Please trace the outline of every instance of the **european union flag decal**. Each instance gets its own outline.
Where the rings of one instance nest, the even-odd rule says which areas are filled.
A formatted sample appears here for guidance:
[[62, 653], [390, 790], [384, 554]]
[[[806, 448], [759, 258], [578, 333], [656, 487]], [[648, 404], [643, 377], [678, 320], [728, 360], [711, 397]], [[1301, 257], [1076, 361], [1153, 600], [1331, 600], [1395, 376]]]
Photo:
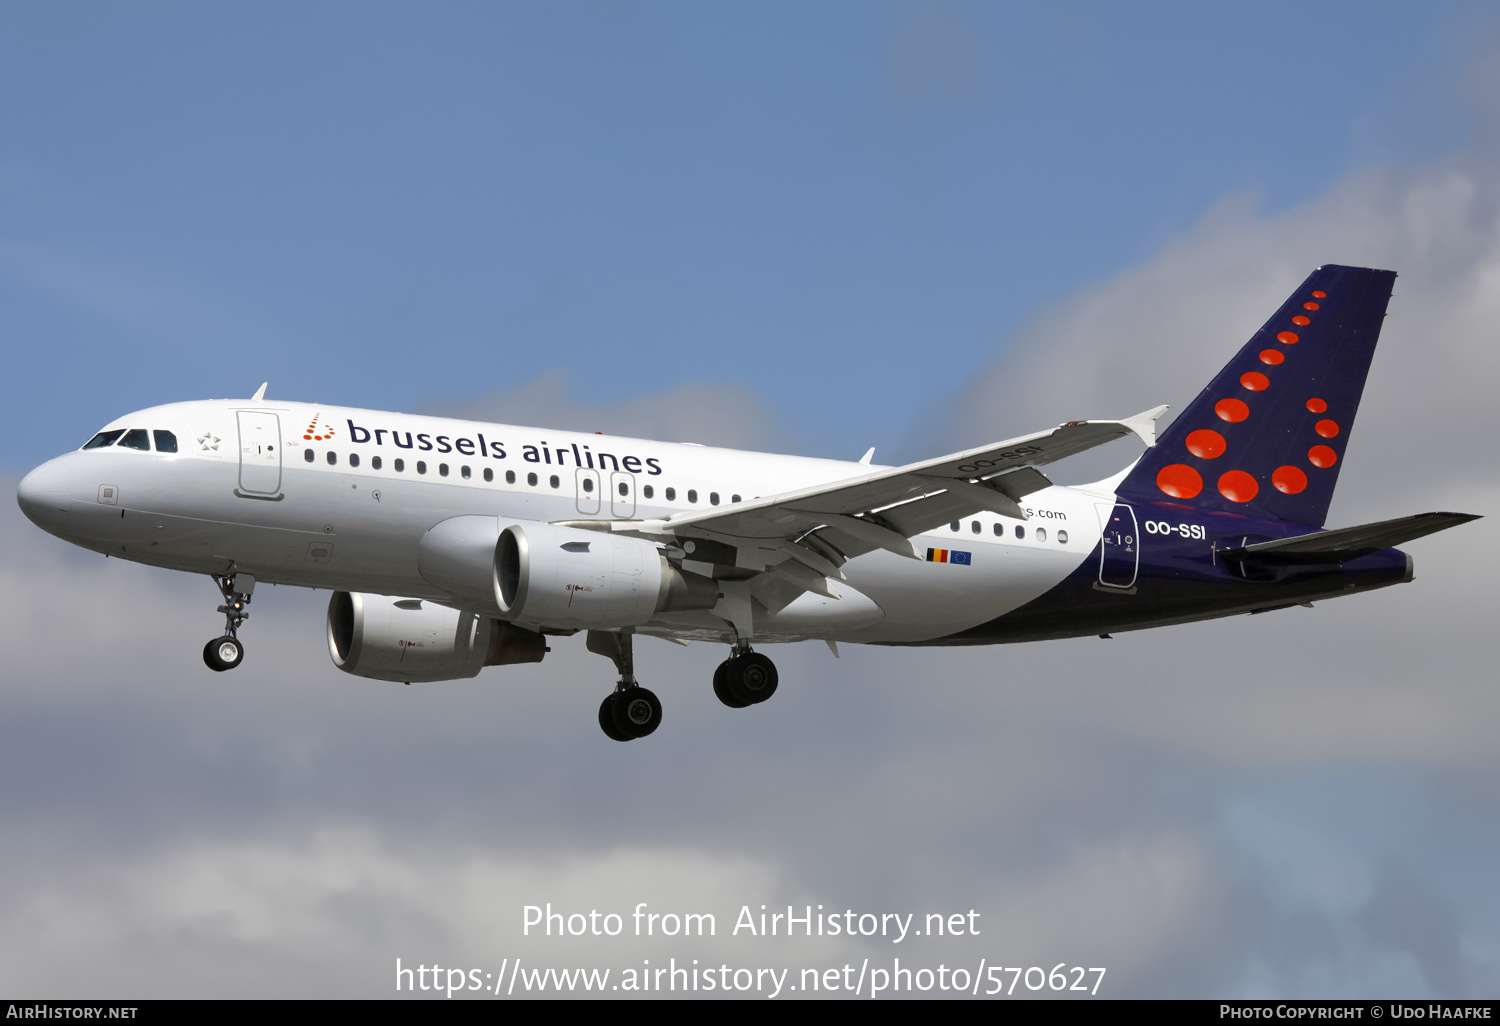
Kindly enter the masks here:
[[971, 553], [967, 551], [956, 551], [950, 550], [949, 555], [948, 562], [952, 564], [971, 565]]

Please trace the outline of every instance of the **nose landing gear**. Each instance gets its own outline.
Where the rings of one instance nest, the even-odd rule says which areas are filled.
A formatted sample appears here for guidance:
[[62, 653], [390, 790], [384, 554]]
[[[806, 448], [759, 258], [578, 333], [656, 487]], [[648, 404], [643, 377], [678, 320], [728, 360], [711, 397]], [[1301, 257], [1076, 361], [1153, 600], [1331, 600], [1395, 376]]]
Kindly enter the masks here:
[[243, 645], [237, 640], [237, 630], [248, 617], [247, 607], [251, 600], [256, 580], [252, 575], [241, 573], [227, 576], [214, 575], [213, 579], [224, 597], [225, 603], [217, 607], [217, 611], [225, 614], [226, 622], [223, 636], [209, 641], [203, 649], [203, 658], [206, 665], [214, 671], [225, 671], [238, 666], [243, 659]]
[[633, 673], [633, 635], [624, 632], [588, 631], [586, 645], [589, 651], [611, 658], [620, 674], [616, 689], [603, 700], [599, 712], [599, 724], [604, 733], [613, 740], [624, 742], [649, 735], [659, 726], [662, 718], [662, 706], [656, 695], [638, 684]]

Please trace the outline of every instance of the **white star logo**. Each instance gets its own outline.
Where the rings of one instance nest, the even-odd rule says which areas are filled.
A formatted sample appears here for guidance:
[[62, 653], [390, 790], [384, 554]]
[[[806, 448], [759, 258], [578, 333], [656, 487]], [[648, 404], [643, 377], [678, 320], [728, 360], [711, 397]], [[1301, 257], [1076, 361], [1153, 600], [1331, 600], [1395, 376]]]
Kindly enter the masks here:
[[197, 438], [203, 451], [217, 451], [220, 439], [211, 432], [207, 432]]

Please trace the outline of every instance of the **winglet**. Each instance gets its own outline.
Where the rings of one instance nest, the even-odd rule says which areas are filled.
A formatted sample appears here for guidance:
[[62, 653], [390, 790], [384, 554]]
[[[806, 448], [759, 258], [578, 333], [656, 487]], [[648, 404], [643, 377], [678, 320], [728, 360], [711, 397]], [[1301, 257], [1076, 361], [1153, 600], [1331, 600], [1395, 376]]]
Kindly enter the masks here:
[[858, 462], [864, 465], [868, 465], [870, 464], [875, 451], [875, 447], [870, 447], [864, 455]]
[[1139, 437], [1149, 447], [1155, 445], [1155, 422], [1171, 407], [1163, 405], [1128, 418], [1119, 422], [1127, 427]]
[[263, 382], [262, 384], [252, 397], [251, 397], [253, 401], [260, 401], [264, 399], [266, 390], [268, 386], [268, 382]]

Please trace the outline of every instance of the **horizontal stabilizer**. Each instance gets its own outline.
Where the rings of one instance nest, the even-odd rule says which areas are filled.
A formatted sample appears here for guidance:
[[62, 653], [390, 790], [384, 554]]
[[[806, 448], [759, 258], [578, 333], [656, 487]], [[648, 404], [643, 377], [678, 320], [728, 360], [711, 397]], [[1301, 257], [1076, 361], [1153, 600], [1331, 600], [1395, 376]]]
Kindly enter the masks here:
[[1431, 512], [1408, 517], [1252, 544], [1244, 547], [1220, 552], [1221, 558], [1273, 564], [1317, 564], [1340, 563], [1365, 556], [1479, 518], [1478, 515], [1447, 512]]

